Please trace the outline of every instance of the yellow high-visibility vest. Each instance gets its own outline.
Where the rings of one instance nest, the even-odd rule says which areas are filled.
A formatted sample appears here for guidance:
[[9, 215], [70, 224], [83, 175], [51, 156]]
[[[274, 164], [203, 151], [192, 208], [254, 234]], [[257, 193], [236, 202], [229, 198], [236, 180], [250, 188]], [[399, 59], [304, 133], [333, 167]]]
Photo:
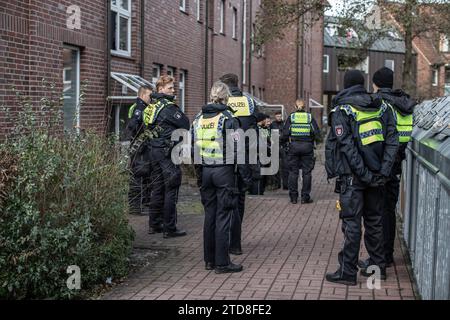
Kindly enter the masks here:
[[163, 109], [168, 106], [174, 104], [173, 102], [165, 100], [160, 100], [156, 102], [156, 103], [148, 105], [146, 109], [144, 110], [143, 115], [143, 120], [145, 125], [147, 126], [155, 124], [156, 120], [157, 120], [158, 116]]
[[225, 120], [230, 118], [226, 115], [221, 113], [216, 116], [212, 118], [204, 118], [202, 115], [195, 119], [193, 124], [194, 130], [194, 137], [196, 146], [199, 148], [200, 154], [203, 158], [206, 158], [216, 160], [223, 159], [223, 133], [223, 127]]
[[295, 112], [290, 115], [291, 124], [291, 129], [290, 127], [291, 136], [296, 137], [310, 137], [311, 135], [312, 129], [311, 125], [312, 121], [312, 117], [310, 113], [302, 112]]
[[350, 105], [343, 105], [339, 107], [339, 108], [347, 113], [347, 115], [351, 116], [355, 119], [358, 124], [358, 131], [359, 137], [363, 146], [371, 144], [377, 142], [381, 142], [385, 141], [383, 133], [383, 128], [382, 124], [380, 120], [384, 113], [386, 109], [386, 105], [383, 105], [383, 107], [376, 111], [361, 111], [357, 109]]
[[236, 117], [240, 117], [253, 115], [255, 108], [253, 101], [250, 98], [246, 96], [237, 97], [231, 96], [233, 97], [229, 97], [228, 104], [229, 107], [233, 110], [235, 118]]

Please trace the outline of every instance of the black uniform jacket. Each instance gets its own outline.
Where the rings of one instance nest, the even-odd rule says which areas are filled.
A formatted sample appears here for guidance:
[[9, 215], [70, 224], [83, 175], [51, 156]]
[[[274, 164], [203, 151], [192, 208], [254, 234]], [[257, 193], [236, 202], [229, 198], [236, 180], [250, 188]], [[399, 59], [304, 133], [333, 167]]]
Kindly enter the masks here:
[[[389, 88], [381, 88], [378, 92], [374, 94], [375, 96], [381, 98], [394, 107], [401, 115], [405, 116], [410, 115], [414, 113], [414, 109], [418, 102], [413, 99], [401, 89], [393, 90]], [[400, 145], [397, 156], [396, 162], [400, 162], [405, 159], [405, 151], [408, 143], [400, 143]]]
[[[338, 109], [330, 114], [330, 123], [331, 129], [327, 139], [326, 150], [326, 165], [328, 177], [354, 174], [364, 183], [371, 183], [374, 174], [380, 174], [386, 177], [389, 177], [395, 159], [399, 144], [395, 121], [393, 114], [387, 110], [383, 115], [380, 120], [382, 124], [384, 140], [383, 142], [376, 142], [363, 146], [361, 141], [358, 136], [358, 126], [355, 120], [343, 110]], [[356, 85], [340, 92], [333, 100], [333, 106], [350, 105], [361, 111], [374, 111], [379, 110], [382, 105], [382, 101], [368, 94], [362, 85]], [[332, 170], [334, 174], [329, 174]]]
[[[315, 119], [311, 115], [311, 123], [312, 129], [311, 136], [307, 137], [290, 137], [291, 132], [290, 128], [291, 128], [291, 114], [286, 121], [285, 126], [284, 124], [282, 139], [282, 143], [287, 142], [289, 141], [289, 137], [291, 140], [307, 142], [313, 142], [319, 136], [320, 132], [320, 130], [317, 123]], [[304, 111], [295, 111], [298, 112], [306, 112]]]
[[[167, 143], [171, 141], [171, 137], [173, 132], [178, 129], [182, 129], [189, 130], [190, 126], [190, 123], [188, 118], [181, 110], [176, 104], [171, 104], [163, 108], [159, 114], [156, 120], [156, 125], [158, 125], [162, 130], [159, 137], [151, 140], [152, 147], [167, 147]], [[164, 99], [173, 103], [174, 97], [172, 96], [158, 93], [151, 96], [159, 101]]]

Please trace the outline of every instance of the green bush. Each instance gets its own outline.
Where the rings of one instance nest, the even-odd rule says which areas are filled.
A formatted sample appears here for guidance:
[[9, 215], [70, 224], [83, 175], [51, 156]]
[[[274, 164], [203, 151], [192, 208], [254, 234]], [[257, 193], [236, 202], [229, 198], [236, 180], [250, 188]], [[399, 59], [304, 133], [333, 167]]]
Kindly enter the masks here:
[[[134, 234], [126, 219], [127, 205], [128, 179], [125, 160], [120, 154], [114, 140], [90, 133], [80, 135], [61, 132], [61, 99], [52, 99], [55, 95], [52, 90], [52, 98], [43, 98], [39, 108], [34, 107], [31, 102], [19, 96], [21, 112], [15, 115], [15, 129], [0, 146], [0, 188], [0, 277], [0, 298], [14, 299], [59, 298], [68, 299], [84, 297], [87, 292], [96, 285], [125, 276], [127, 272]], [[74, 264], [81, 269], [81, 290], [69, 290], [66, 283], [70, 275], [66, 270]]]

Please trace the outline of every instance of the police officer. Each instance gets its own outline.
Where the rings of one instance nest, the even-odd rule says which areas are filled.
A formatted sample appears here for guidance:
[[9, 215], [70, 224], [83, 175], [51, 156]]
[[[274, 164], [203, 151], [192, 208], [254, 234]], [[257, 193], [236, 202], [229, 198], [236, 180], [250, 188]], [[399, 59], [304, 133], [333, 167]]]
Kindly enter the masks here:
[[[287, 160], [287, 155], [285, 147], [283, 143], [279, 150], [280, 168], [279, 172], [275, 176], [275, 180], [276, 186], [279, 190], [282, 186], [284, 190], [288, 190], [288, 178], [289, 174]], [[279, 111], [275, 113], [275, 120], [271, 124], [271, 130], [278, 130], [282, 137], [284, 126], [284, 122], [282, 116], [282, 112]]]
[[[238, 87], [238, 76], [234, 74], [226, 74], [219, 79], [228, 86], [232, 95], [229, 99], [228, 104], [234, 112], [234, 116], [238, 118], [240, 122], [240, 126], [242, 130], [246, 131], [250, 129], [256, 130], [257, 123], [256, 118], [257, 107], [255, 101], [248, 96], [244, 95]], [[247, 190], [251, 184], [251, 180], [245, 181], [245, 180], [241, 173], [238, 173], [238, 186], [239, 192], [237, 196], [238, 204], [238, 208], [235, 212], [234, 220], [232, 221], [230, 254], [242, 255], [241, 237], [242, 223], [244, 215], [245, 205], [245, 195]], [[246, 146], [246, 161], [248, 161], [249, 151], [251, 147], [256, 153], [257, 147], [257, 141], [250, 141]], [[241, 170], [250, 170], [248, 166]], [[246, 172], [245, 176], [248, 176]]]
[[[174, 146], [171, 140], [172, 133], [178, 129], [182, 129], [189, 130], [190, 126], [189, 120], [181, 110], [174, 102], [174, 78], [170, 76], [165, 75], [160, 77], [156, 85], [157, 93], [153, 95], [156, 102], [147, 107], [144, 111], [144, 123], [152, 130], [160, 129], [158, 136], [150, 140], [152, 172], [151, 177], [152, 190], [150, 200], [150, 233], [157, 233], [164, 232], [163, 237], [166, 238], [178, 237], [186, 235], [185, 231], [177, 229], [176, 225], [177, 221], [177, 215], [176, 206], [178, 199], [178, 191], [181, 184], [182, 175], [180, 167], [172, 162], [171, 157], [171, 152]], [[162, 215], [164, 222], [162, 229], [158, 222]]]
[[201, 198], [205, 210], [204, 233], [204, 258], [206, 271], [215, 269], [215, 273], [227, 273], [238, 272], [242, 271], [242, 265], [232, 263], [229, 257], [231, 224], [236, 204], [237, 182], [237, 144], [239, 132], [235, 131], [239, 129], [239, 121], [233, 116], [233, 112], [227, 105], [230, 92], [227, 85], [219, 81], [212, 86], [210, 97], [212, 102], [205, 106], [194, 121], [192, 128], [195, 154], [200, 154], [202, 162], [201, 171]]
[[150, 191], [149, 175], [150, 171], [150, 150], [143, 136], [145, 127], [142, 115], [144, 110], [150, 103], [152, 94], [154, 90], [154, 86], [149, 85], [145, 86], [141, 86], [138, 91], [138, 96], [135, 103], [130, 107], [128, 116], [129, 120], [125, 131], [127, 139], [130, 140], [130, 165], [131, 171], [129, 195], [130, 214], [143, 214], [143, 204], [147, 203], [149, 199]]
[[301, 99], [297, 99], [296, 104], [297, 110], [290, 115], [286, 122], [283, 133], [283, 142], [288, 144], [288, 160], [289, 170], [288, 183], [290, 200], [292, 204], [297, 204], [299, 195], [298, 188], [298, 184], [299, 170], [302, 169], [302, 181], [301, 204], [314, 202], [310, 196], [312, 185], [312, 172], [315, 163], [314, 152], [314, 141], [319, 133], [319, 129], [317, 123], [310, 113], [305, 111], [305, 102]]
[[[339, 187], [340, 197], [340, 219], [342, 219], [342, 230], [344, 234], [344, 245], [338, 257], [340, 266], [337, 271], [326, 275], [327, 281], [348, 285], [356, 285], [358, 257], [360, 248], [361, 232], [361, 218], [364, 218], [365, 232], [365, 245], [370, 257], [370, 265], [379, 266], [381, 279], [386, 279], [385, 259], [383, 245], [382, 213], [383, 209], [383, 187], [386, 180], [390, 175], [397, 151], [399, 142], [394, 120], [391, 112], [387, 112], [387, 106], [367, 93], [364, 87], [364, 76], [360, 70], [349, 70], [344, 77], [344, 90], [337, 95], [333, 101], [334, 108], [331, 113], [330, 120], [331, 129], [327, 139], [326, 152], [326, 166], [328, 178], [339, 176], [341, 182]], [[361, 269], [361, 276], [371, 276], [366, 269]]]
[[[400, 146], [390, 175], [385, 186], [384, 195], [384, 205], [383, 224], [384, 244], [386, 267], [392, 266], [393, 262], [394, 244], [396, 232], [396, 206], [399, 198], [400, 178], [402, 171], [402, 162], [406, 157], [405, 152], [408, 142], [411, 141], [411, 135], [413, 128], [413, 112], [417, 102], [412, 99], [403, 90], [393, 90], [394, 73], [391, 69], [384, 67], [375, 72], [373, 78], [374, 96], [383, 100], [390, 108], [394, 115], [399, 136], [399, 140]], [[359, 263], [360, 267], [365, 268], [369, 262], [369, 259]]]

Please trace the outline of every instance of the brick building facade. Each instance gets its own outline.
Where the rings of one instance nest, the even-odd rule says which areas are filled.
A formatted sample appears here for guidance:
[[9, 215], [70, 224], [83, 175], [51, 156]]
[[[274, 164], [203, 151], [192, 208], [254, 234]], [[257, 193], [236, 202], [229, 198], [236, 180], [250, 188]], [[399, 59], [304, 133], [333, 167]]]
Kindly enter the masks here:
[[[320, 22], [315, 28], [302, 32], [295, 27], [287, 32], [285, 40], [267, 44], [261, 52], [255, 52], [250, 42], [260, 1], [240, 0], [93, 0], [88, 2], [79, 0], [15, 1], [0, 0], [0, 104], [17, 110], [17, 102], [12, 87], [33, 99], [36, 105], [45, 93], [41, 83], [43, 78], [56, 84], [56, 92], [64, 92], [65, 128], [79, 127], [85, 129], [119, 131], [124, 125], [128, 108], [136, 93], [115, 78], [111, 77], [111, 73], [118, 75], [138, 76], [151, 82], [161, 74], [171, 73], [176, 79], [178, 102], [191, 118], [198, 112], [206, 100], [211, 85], [224, 73], [232, 72], [239, 75], [244, 90], [266, 102], [292, 106], [298, 96], [320, 100], [323, 41], [322, 28]], [[12, 125], [4, 112], [0, 111], [0, 136], [4, 135]], [[88, 80], [83, 105], [78, 109], [81, 88], [84, 80]], [[297, 33], [303, 41], [303, 46], [296, 46]]]

